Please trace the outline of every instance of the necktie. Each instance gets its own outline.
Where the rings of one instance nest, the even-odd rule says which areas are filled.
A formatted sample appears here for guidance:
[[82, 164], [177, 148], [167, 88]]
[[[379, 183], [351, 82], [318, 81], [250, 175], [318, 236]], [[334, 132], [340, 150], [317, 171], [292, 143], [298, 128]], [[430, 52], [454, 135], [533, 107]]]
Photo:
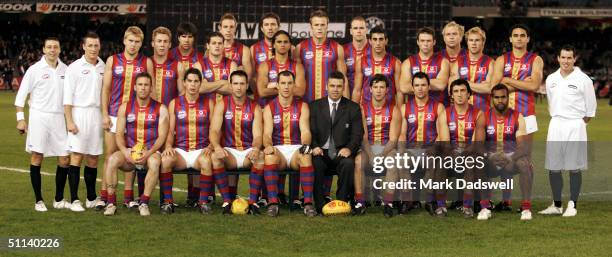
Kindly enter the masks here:
[[[333, 126], [330, 126], [329, 144], [328, 151], [328, 156], [332, 159], [334, 159], [336, 155], [336, 149], [333, 138]], [[336, 114], [336, 103], [332, 103], [331, 124], [329, 125], [332, 125], [334, 121]]]

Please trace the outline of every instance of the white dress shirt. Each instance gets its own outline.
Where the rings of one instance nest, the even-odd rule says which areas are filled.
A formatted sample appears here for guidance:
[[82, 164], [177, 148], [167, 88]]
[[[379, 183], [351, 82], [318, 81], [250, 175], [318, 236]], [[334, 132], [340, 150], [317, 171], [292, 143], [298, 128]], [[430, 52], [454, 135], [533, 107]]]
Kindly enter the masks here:
[[100, 107], [100, 103], [102, 86], [103, 75], [105, 67], [105, 63], [98, 57], [97, 63], [94, 65], [87, 62], [84, 56], [68, 66], [65, 79], [64, 85], [63, 104], [78, 107]]
[[58, 65], [53, 69], [46, 61], [44, 55], [39, 61], [30, 67], [29, 67], [24, 76], [15, 99], [15, 106], [24, 107], [28, 94], [30, 94], [29, 104], [30, 108], [41, 112], [54, 113], [63, 113], [63, 96], [64, 78], [67, 67], [61, 60], [57, 59]]
[[[337, 114], [337, 109], [339, 105], [341, 98], [335, 101], [328, 97], [329, 108], [330, 114], [330, 118], [334, 108], [333, 105], [334, 104], [335, 104], [336, 110], [336, 116]], [[326, 142], [323, 146], [322, 148], [324, 149], [328, 149], [329, 148], [329, 144], [332, 136], [331, 131], [330, 134]], [[333, 123], [333, 120], [330, 121]], [[331, 124], [330, 125], [331, 127]]]
[[572, 72], [564, 78], [561, 74], [560, 69], [548, 76], [546, 80], [546, 89], [549, 107], [550, 116], [568, 119], [581, 119], [584, 117], [594, 117], [595, 115], [597, 104], [592, 80], [576, 66]]

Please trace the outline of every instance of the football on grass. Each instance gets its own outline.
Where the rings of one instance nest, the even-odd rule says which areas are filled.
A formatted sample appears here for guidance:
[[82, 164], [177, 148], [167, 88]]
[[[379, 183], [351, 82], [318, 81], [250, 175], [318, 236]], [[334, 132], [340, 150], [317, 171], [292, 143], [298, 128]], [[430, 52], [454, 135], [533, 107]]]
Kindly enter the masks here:
[[339, 200], [332, 200], [332, 201], [323, 206], [322, 210], [324, 215], [328, 216], [335, 215], [345, 215], [350, 213], [351, 209], [350, 205], [346, 202]]

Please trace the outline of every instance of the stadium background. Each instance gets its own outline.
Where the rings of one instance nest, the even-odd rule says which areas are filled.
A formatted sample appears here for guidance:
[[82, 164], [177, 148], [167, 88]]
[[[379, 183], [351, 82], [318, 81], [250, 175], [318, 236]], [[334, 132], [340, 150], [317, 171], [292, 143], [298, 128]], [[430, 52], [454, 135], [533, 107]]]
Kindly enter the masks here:
[[[14, 92], [0, 92], [0, 134], [7, 136], [0, 145], [0, 179], [3, 185], [0, 216], [0, 226], [0, 236], [31, 236], [52, 235], [64, 237], [64, 250], [51, 253], [59, 255], [100, 255], [103, 251], [95, 252], [95, 242], [106, 250], [119, 255], [134, 255], [149, 250], [154, 255], [324, 255], [396, 255], [409, 253], [423, 256], [442, 255], [559, 256], [564, 255], [587, 256], [607, 256], [609, 252], [612, 207], [610, 203], [612, 176], [606, 163], [612, 153], [610, 129], [611, 110], [605, 98], [599, 101], [598, 117], [589, 125], [589, 137], [595, 142], [590, 152], [590, 170], [585, 179], [579, 217], [571, 220], [536, 216], [530, 225], [521, 224], [515, 214], [499, 215], [486, 224], [462, 220], [456, 212], [444, 221], [432, 219], [423, 212], [383, 221], [381, 211], [373, 209], [366, 217], [306, 220], [298, 213], [289, 214], [285, 209], [278, 219], [239, 217], [225, 218], [220, 215], [203, 218], [195, 212], [182, 211], [171, 217], [160, 216], [154, 209], [152, 219], [139, 219], [136, 214], [121, 210], [117, 217], [105, 220], [96, 212], [77, 214], [52, 210], [44, 215], [35, 215], [31, 209], [31, 191], [26, 173], [28, 157], [23, 151], [24, 137], [17, 136], [14, 127]], [[469, 28], [474, 25], [482, 26], [487, 32], [486, 54], [496, 56], [509, 49], [507, 29], [516, 22], [527, 23], [532, 29], [530, 48], [541, 55], [545, 62], [545, 76], [557, 69], [555, 51], [563, 43], [575, 43], [580, 55], [577, 65], [593, 77], [599, 97], [608, 97], [612, 72], [612, 17], [612, 0], [532, 1], [467, 0], [463, 1], [371, 1], [365, 4], [361, 1], [185, 1], [79, 1], [81, 6], [96, 4], [112, 6], [124, 4], [121, 10], [108, 13], [58, 12], [53, 12], [53, 5], [63, 1], [0, 1], [0, 70], [4, 79], [0, 88], [15, 89], [28, 66], [40, 59], [42, 38], [50, 35], [59, 36], [62, 44], [62, 60], [68, 64], [81, 56], [80, 37], [88, 30], [96, 30], [102, 38], [102, 59], [122, 49], [123, 30], [130, 25], [140, 25], [148, 36], [155, 26], [164, 25], [173, 30], [180, 21], [193, 21], [200, 29], [197, 45], [202, 50], [206, 33], [213, 30], [215, 21], [225, 12], [235, 12], [243, 28], [238, 38], [251, 45], [258, 30], [254, 26], [265, 11], [276, 11], [283, 22], [306, 23], [311, 10], [322, 7], [330, 13], [330, 22], [344, 24], [344, 38], [335, 38], [342, 43], [350, 41], [347, 24], [355, 14], [364, 15], [373, 24], [382, 20], [390, 35], [390, 52], [403, 59], [416, 51], [414, 32], [420, 26], [433, 26], [437, 32], [437, 51], [444, 47], [440, 31], [443, 24], [452, 19]], [[545, 103], [539, 103], [538, 107], [540, 130], [536, 135], [534, 159], [542, 163], [548, 118]], [[549, 188], [543, 165], [538, 165], [536, 179], [534, 210], [538, 210], [548, 204]], [[53, 176], [43, 176], [43, 194], [49, 202], [54, 189]], [[43, 170], [53, 175], [55, 159], [44, 161]], [[143, 45], [145, 53], [151, 54], [148, 37]], [[177, 188], [185, 188], [184, 178], [177, 178]], [[180, 190], [175, 197], [179, 202], [186, 197]], [[132, 236], [125, 238], [125, 233], [116, 233], [124, 228]], [[242, 179], [241, 191], [244, 196], [246, 179]], [[37, 3], [46, 8], [38, 10]]]

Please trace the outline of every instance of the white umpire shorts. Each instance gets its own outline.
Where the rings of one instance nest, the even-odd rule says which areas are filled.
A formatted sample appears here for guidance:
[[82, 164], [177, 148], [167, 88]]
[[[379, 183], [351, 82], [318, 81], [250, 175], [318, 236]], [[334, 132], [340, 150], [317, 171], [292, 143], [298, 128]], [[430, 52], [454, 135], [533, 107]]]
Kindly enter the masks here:
[[294, 154], [303, 146], [301, 145], [275, 145], [277, 146], [273, 146], [278, 150], [288, 163], [290, 163]]
[[115, 116], [109, 116], [112, 124], [110, 130], [111, 133], [116, 133], [117, 125], [117, 117]]
[[72, 112], [73, 120], [78, 129], [78, 133], [76, 135], [72, 133], [68, 132], [68, 140], [67, 151], [72, 152], [90, 155], [101, 155], [103, 151], [102, 126], [102, 118], [100, 109], [97, 107], [73, 107]]
[[203, 150], [204, 149], [200, 149], [191, 151], [185, 151], [182, 149], [178, 148], [174, 148], [175, 151], [184, 159], [186, 164], [186, 168], [194, 168], [198, 158], [202, 152]]
[[537, 120], [535, 115], [530, 115], [525, 117], [524, 118], [525, 124], [526, 134], [531, 134], [537, 132], [538, 130]]
[[550, 122], [547, 137], [547, 144], [545, 166], [546, 170], [587, 170], [587, 138], [586, 125], [582, 119], [566, 119], [557, 117], [553, 117]]
[[44, 157], [57, 156], [67, 156], [68, 152], [66, 151], [67, 141], [67, 134], [65, 120], [63, 113], [52, 113], [42, 112], [34, 109], [30, 109], [29, 116], [29, 120], [25, 150], [29, 153], [34, 152], [41, 153]]
[[236, 160], [236, 164], [238, 169], [244, 168], [245, 167], [244, 162], [248, 154], [252, 149], [253, 148], [249, 148], [245, 150], [238, 150], [234, 148], [224, 147], [224, 148], [229, 154], [233, 155]]

